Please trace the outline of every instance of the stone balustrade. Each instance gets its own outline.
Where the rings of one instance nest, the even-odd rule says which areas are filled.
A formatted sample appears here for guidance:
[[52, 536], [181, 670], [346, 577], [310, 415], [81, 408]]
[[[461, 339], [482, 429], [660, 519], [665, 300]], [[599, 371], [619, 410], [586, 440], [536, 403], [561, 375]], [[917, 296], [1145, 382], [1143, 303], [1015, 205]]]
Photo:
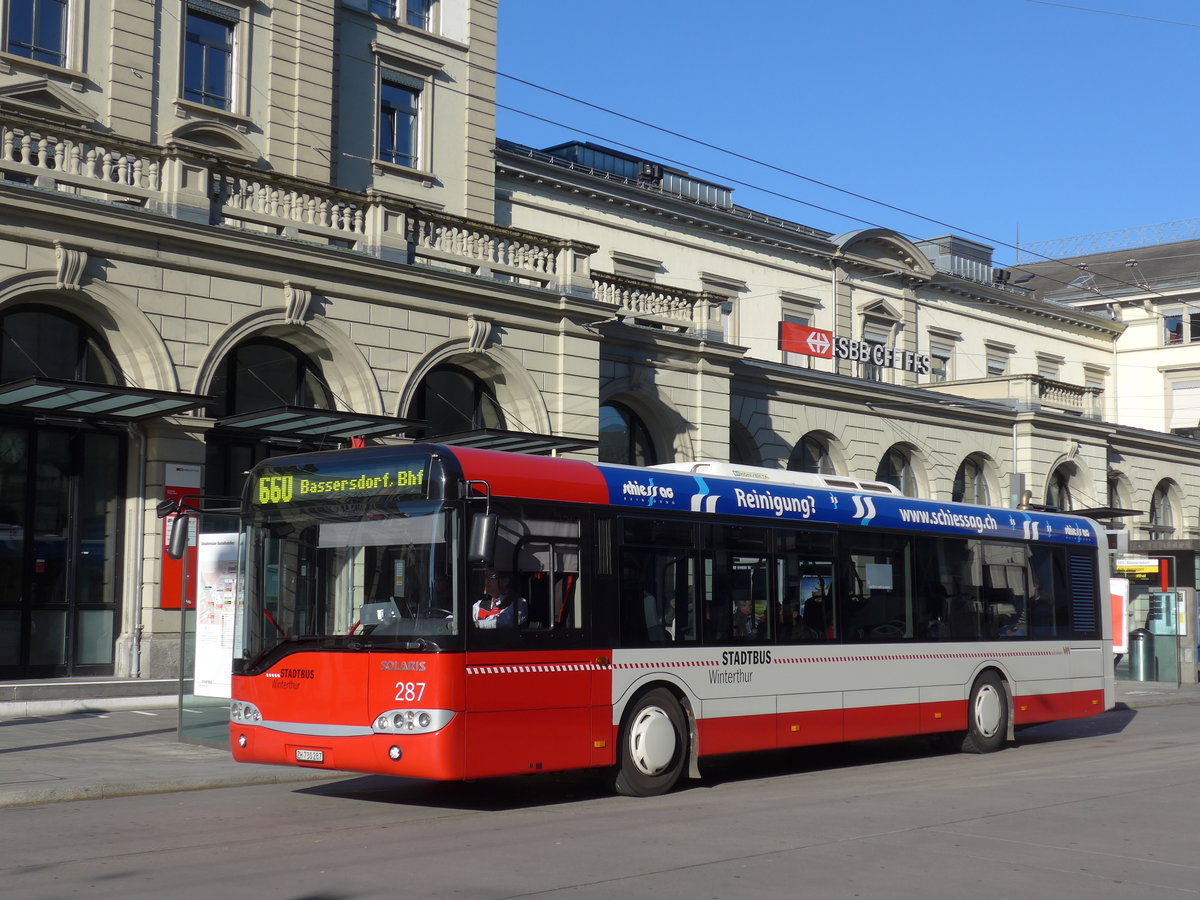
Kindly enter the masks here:
[[1018, 409], [1043, 409], [1074, 414], [1089, 418], [1100, 418], [1103, 412], [1101, 400], [1103, 389], [1066, 383], [1031, 374], [969, 379], [921, 386], [926, 390], [937, 393], [951, 394], [971, 399], [1013, 404]]
[[720, 335], [720, 297], [591, 270], [591, 257], [599, 248], [586, 243], [530, 233], [415, 207], [399, 198], [371, 191], [359, 194], [234, 163], [220, 164], [176, 148], [168, 151], [128, 141], [96, 142], [95, 135], [82, 129], [48, 129], [14, 115], [0, 114], [0, 178], [131, 206], [193, 222], [220, 225], [360, 251], [401, 262], [431, 266], [593, 298], [614, 307], [618, 316], [646, 325], [709, 337]]
[[645, 324], [707, 334], [713, 333], [715, 321], [719, 318], [719, 298], [706, 293], [673, 288], [642, 280], [612, 274], [592, 272], [593, 297], [616, 308], [616, 315]]
[[86, 192], [102, 199], [145, 202], [157, 196], [162, 186], [163, 154], [141, 148], [108, 146], [95, 142], [93, 138], [54, 133], [12, 122], [0, 121], [0, 170], [7, 178], [26, 179], [33, 183], [75, 193]]

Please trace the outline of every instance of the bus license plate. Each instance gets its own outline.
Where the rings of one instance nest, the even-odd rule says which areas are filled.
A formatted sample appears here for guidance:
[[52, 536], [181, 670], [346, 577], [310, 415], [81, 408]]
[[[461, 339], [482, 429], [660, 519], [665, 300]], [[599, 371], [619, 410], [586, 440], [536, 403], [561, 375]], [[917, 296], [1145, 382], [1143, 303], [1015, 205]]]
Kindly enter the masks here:
[[295, 754], [296, 761], [300, 762], [323, 763], [324, 759], [324, 754], [322, 750], [300, 749], [296, 749]]

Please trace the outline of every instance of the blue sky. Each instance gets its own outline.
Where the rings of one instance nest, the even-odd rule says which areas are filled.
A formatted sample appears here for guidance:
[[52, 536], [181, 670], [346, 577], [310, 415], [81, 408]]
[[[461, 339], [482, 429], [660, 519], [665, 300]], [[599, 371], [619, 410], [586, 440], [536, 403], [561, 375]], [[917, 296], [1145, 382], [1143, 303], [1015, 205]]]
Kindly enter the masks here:
[[[1196, 162], [1199, 152], [1196, 65], [1200, 52], [1200, 5], [1193, 0], [1085, 0], [1068, 4], [1014, 0], [749, 0], [737, 4], [712, 0], [500, 0], [498, 136], [538, 148], [578, 138], [629, 149], [734, 187], [736, 203], [835, 233], [878, 224], [917, 238], [957, 232], [994, 245], [997, 263], [1012, 263], [1018, 245], [1198, 218]], [[525, 84], [517, 78], [621, 115], [603, 112]]]

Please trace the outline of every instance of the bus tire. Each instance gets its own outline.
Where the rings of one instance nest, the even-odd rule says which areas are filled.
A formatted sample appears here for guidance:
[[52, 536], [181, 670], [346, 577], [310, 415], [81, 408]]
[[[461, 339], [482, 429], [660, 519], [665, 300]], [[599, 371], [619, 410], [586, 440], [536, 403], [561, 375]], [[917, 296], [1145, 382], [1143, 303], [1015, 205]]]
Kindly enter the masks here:
[[1009, 709], [1008, 697], [1001, 679], [995, 672], [988, 671], [981, 674], [973, 683], [968, 704], [968, 730], [962, 744], [963, 753], [983, 753], [994, 752], [1002, 748], [1007, 740]]
[[682, 773], [688, 754], [688, 732], [685, 715], [674, 695], [666, 688], [656, 688], [639, 697], [626, 715], [620, 734], [620, 754], [614, 782], [615, 791], [625, 796], [644, 797], [660, 795], [673, 788]]

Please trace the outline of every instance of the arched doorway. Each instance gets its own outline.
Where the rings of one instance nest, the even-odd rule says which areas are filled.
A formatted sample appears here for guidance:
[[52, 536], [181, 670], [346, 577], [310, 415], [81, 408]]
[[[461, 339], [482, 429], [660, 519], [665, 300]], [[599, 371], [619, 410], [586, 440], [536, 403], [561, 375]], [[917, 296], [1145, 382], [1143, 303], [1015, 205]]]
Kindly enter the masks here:
[[[222, 361], [213, 378], [209, 391], [215, 400], [206, 413], [212, 418], [221, 419], [278, 407], [333, 409], [333, 397], [320, 368], [309, 355], [284, 341], [275, 338], [259, 336], [240, 342]], [[211, 432], [206, 443], [204, 493], [215, 496], [236, 497], [240, 494], [245, 472], [262, 459], [288, 452], [323, 448], [312, 441], [300, 442], [285, 435], [274, 438], [258, 433], [217, 430]]]
[[828, 475], [836, 474], [835, 468], [830, 455], [828, 441], [822, 436], [816, 433], [808, 433], [795, 446], [790, 455], [787, 466], [788, 470], [815, 474]]
[[420, 381], [410, 413], [411, 417], [428, 423], [424, 438], [435, 441], [439, 436], [485, 429], [504, 430], [507, 426], [504, 412], [491, 385], [474, 373], [463, 367], [450, 363], [444, 363], [430, 370]]
[[982, 459], [974, 455], [964, 458], [957, 471], [953, 483], [951, 500], [958, 502], [962, 502], [980, 505], [989, 505], [991, 500], [985, 465]]
[[919, 487], [910, 451], [900, 445], [893, 445], [882, 457], [878, 466], [876, 474], [876, 480], [885, 482], [893, 485], [899, 489], [903, 495], [911, 497], [919, 496]]
[[650, 431], [638, 415], [622, 403], [610, 401], [600, 407], [599, 428], [599, 458], [600, 462], [645, 466], [657, 464], [658, 459]]
[[[125, 493], [126, 443], [123, 429], [45, 413], [38, 415], [11, 408], [0, 415], [0, 678], [113, 674], [121, 592], [121, 509]], [[0, 314], [0, 385], [31, 377], [104, 385], [121, 386], [120, 371], [104, 340], [83, 321], [51, 305], [31, 303]]]

